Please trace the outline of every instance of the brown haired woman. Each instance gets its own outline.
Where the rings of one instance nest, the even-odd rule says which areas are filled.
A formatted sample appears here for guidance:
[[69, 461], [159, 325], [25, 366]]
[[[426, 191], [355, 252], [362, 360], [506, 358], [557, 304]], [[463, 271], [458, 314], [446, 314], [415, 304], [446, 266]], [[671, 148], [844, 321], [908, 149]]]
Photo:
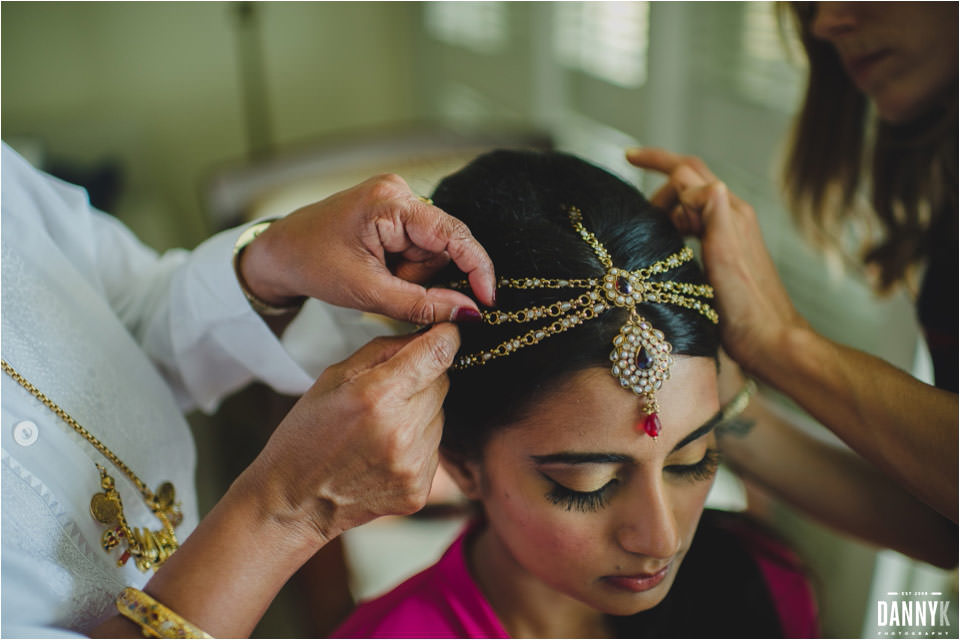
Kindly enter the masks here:
[[[957, 153], [958, 5], [954, 3], [896, 2], [823, 2], [790, 5], [809, 60], [809, 81], [785, 169], [785, 187], [797, 219], [822, 241], [856, 214], [853, 202], [862, 183], [868, 183], [872, 209], [868, 218], [884, 232], [863, 257], [882, 291], [904, 282], [913, 268], [926, 267], [916, 304], [934, 362], [936, 386], [930, 386], [877, 358], [833, 342], [813, 330], [792, 305], [765, 246], [752, 208], [727, 190], [700, 160], [656, 149], [632, 149], [627, 156], [635, 165], [667, 174], [669, 179], [652, 200], [669, 211], [680, 230], [702, 236], [706, 271], [717, 291], [724, 347], [744, 370], [788, 395], [888, 477], [871, 469], [859, 475], [829, 460], [825, 448], [803, 465], [789, 444], [773, 445], [774, 433], [760, 428], [726, 448], [735, 464], [825, 520], [881, 544], [896, 547], [908, 544], [910, 516], [893, 518], [878, 515], [884, 508], [868, 507], [863, 492], [899, 503], [902, 511], [922, 509], [910, 494], [941, 514], [943, 527], [933, 524], [942, 554], [918, 549], [911, 554], [945, 566], [956, 565], [956, 524], [958, 516], [958, 416]], [[837, 492], [838, 483], [856, 490]], [[785, 456], [770, 452], [775, 445]]]

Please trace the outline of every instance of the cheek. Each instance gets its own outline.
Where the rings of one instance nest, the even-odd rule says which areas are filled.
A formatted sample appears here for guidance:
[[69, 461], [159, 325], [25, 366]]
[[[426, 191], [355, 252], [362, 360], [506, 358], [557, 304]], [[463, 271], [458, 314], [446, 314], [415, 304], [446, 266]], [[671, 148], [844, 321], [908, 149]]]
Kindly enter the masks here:
[[927, 47], [912, 52], [899, 61], [898, 65], [868, 94], [872, 99], [882, 119], [894, 123], [905, 122], [918, 117], [935, 107], [955, 80], [957, 73], [956, 56], [944, 56], [941, 47]]
[[589, 514], [591, 518], [583, 518], [579, 512], [569, 511], [554, 505], [545, 497], [546, 489], [537, 483], [532, 482], [525, 484], [514, 484], [509, 488], [492, 486], [487, 488], [483, 500], [488, 521], [515, 556], [531, 561], [541, 558], [546, 559], [549, 565], [561, 567], [567, 563], [557, 561], [561, 558], [584, 558], [597, 551], [597, 527], [601, 512]]

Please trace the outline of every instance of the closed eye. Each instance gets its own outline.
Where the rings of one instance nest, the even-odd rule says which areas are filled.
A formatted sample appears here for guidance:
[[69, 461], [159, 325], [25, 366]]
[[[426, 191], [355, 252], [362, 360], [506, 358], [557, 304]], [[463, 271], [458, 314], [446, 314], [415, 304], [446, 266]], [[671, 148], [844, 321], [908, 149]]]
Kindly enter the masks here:
[[720, 452], [716, 449], [708, 448], [705, 453], [702, 459], [696, 463], [688, 465], [672, 465], [665, 467], [665, 471], [678, 477], [687, 478], [696, 481], [710, 480], [716, 472], [722, 459]]
[[541, 474], [550, 482], [551, 486], [545, 497], [551, 502], [567, 511], [575, 510], [585, 512], [592, 512], [600, 510], [608, 504], [614, 490], [619, 483], [618, 479], [614, 478], [598, 489], [590, 492], [577, 491], [560, 484], [545, 474]]

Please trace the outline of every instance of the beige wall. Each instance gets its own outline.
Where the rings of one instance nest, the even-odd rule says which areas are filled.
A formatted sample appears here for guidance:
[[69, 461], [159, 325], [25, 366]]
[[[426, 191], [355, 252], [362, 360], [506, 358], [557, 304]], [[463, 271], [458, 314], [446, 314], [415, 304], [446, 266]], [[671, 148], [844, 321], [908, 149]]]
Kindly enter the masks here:
[[[239, 66], [236, 5], [229, 3], [169, 2], [57, 3], [2, 3], [2, 136], [6, 139], [37, 135], [51, 155], [77, 162], [93, 162], [112, 155], [125, 163], [126, 190], [115, 212], [156, 247], [195, 243], [208, 230], [201, 211], [200, 191], [204, 177], [219, 164], [240, 158], [247, 152]], [[255, 3], [254, 8], [260, 21], [270, 126], [275, 144], [291, 145], [339, 131], [384, 126], [416, 119], [413, 74], [416, 7], [408, 3]]]

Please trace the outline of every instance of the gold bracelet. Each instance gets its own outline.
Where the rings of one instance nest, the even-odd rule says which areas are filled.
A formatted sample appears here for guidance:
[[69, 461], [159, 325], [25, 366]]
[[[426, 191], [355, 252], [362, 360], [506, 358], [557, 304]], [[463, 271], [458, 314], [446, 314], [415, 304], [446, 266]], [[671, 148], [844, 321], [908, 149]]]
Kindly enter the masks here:
[[157, 601], [147, 594], [135, 588], [127, 587], [117, 596], [116, 605], [119, 613], [140, 626], [144, 637], [161, 638], [213, 638], [209, 634], [192, 624]]
[[245, 248], [250, 244], [278, 218], [270, 218], [252, 225], [243, 231], [235, 243], [233, 251], [233, 264], [237, 280], [242, 291], [252, 308], [260, 314], [268, 316], [278, 316], [296, 312], [302, 305], [306, 298], [300, 297], [290, 304], [283, 306], [276, 306], [262, 300], [249, 289], [241, 273], [240, 264], [240, 257]]
[[751, 396], [757, 391], [757, 385], [754, 380], [748, 378], [739, 391], [725, 404], [721, 410], [720, 421], [723, 422], [739, 415], [748, 406]]

